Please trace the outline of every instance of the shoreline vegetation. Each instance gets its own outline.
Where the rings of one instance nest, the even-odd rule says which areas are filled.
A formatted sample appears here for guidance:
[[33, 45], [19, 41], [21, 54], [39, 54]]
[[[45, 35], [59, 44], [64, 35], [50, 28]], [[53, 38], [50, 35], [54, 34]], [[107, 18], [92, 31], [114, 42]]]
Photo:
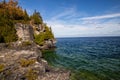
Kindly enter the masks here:
[[[55, 49], [56, 47], [55, 44], [56, 44], [58, 38], [57, 39], [54, 36], [51, 27], [44, 23], [42, 16], [40, 15], [40, 12], [37, 11], [35, 10], [32, 15], [30, 15], [27, 13], [27, 11], [20, 6], [17, 0], [2, 0], [0, 1], [0, 80], [112, 80], [113, 79], [119, 80], [119, 72], [116, 70], [115, 72], [111, 73], [110, 70], [108, 71], [103, 70], [104, 73], [107, 73], [108, 75], [105, 76], [105, 75], [102, 74], [96, 74], [94, 71], [91, 72], [91, 71], [81, 68], [80, 70], [68, 67], [64, 67], [63, 63], [61, 63], [63, 66], [59, 65], [53, 65], [52, 62], [55, 63], [56, 60], [58, 60], [59, 63], [59, 60], [58, 59], [63, 59], [60, 61], [65, 62], [68, 59], [68, 63], [75, 59], [69, 59], [69, 58], [60, 56], [59, 55], [55, 53], [56, 50]], [[66, 50], [69, 53], [69, 51], [71, 50], [71, 52], [70, 53], [72, 53], [72, 48], [69, 48], [69, 44], [71, 47], [75, 47], [75, 46], [71, 46], [68, 41], [66, 40], [68, 43], [65, 42], [65, 43], [61, 43], [63, 46], [61, 46], [59, 48], [64, 48], [64, 45], [66, 43], [67, 47], [66, 47]], [[63, 37], [63, 38], [59, 38], [63, 40], [63, 39], [69, 39], [72, 40], [73, 38], [78, 38], [78, 37]], [[69, 42], [77, 44], [79, 46], [79, 44], [76, 43], [79, 42], [83, 43], [85, 45], [84, 39], [82, 40], [83, 42], [79, 41]], [[109, 38], [110, 36], [98, 36], [98, 37], [96, 37], [94, 36], [94, 38], [101, 38], [102, 37]], [[83, 66], [86, 67], [86, 66], [83, 65], [82, 62], [80, 62], [78, 61], [78, 63], [74, 63], [77, 66], [78, 64], [81, 63]], [[86, 63], [88, 68], [88, 63], [87, 62], [83, 61], [83, 63]], [[70, 64], [65, 63], [66, 65], [73, 66]], [[93, 37], [84, 37], [84, 38], [93, 38]], [[112, 76], [113, 78], [110, 78], [109, 76]], [[82, 49], [83, 51], [84, 49], [82, 49], [83, 47], [79, 48]], [[112, 38], [117, 36], [112, 36]], [[112, 43], [110, 42], [110, 47]], [[85, 49], [86, 52], [88, 49]], [[83, 54], [86, 54], [82, 51]], [[115, 64], [119, 66], [119, 64]], [[98, 41], [96, 40], [93, 42]], [[95, 50], [92, 50], [92, 51], [95, 51]], [[105, 61], [106, 61], [106, 58], [105, 58]], [[120, 36], [118, 36], [119, 38]], [[102, 44], [100, 42], [99, 43]], [[97, 45], [98, 43], [96, 43]], [[82, 45], [81, 43], [80, 45]], [[88, 47], [90, 49], [90, 47]], [[111, 47], [110, 49], [112, 49]], [[75, 62], [77, 62], [76, 60]], [[95, 66], [97, 65], [95, 64]], [[89, 67], [91, 67], [91, 65]], [[116, 74], [118, 74], [117, 76]], [[109, 41], [106, 41], [109, 42]], [[103, 42], [106, 43], [106, 42]], [[96, 46], [95, 46], [96, 49]], [[117, 49], [114, 49], [117, 50]], [[86, 48], [86, 46], [85, 47]], [[75, 52], [76, 53], [76, 51]], [[69, 57], [69, 56], [67, 55]]]
[[28, 15], [27, 11], [22, 9], [23, 8], [18, 5], [18, 1], [14, 0], [8, 0], [10, 1], [2, 0], [4, 1], [0, 1], [0, 79], [3, 80], [69, 80], [70, 75], [70, 71], [64, 70], [66, 69], [54, 68], [48, 65], [48, 63], [43, 57], [43, 53], [40, 51], [45, 50], [49, 50], [55, 48], [56, 39], [54, 38], [54, 34], [52, 33], [52, 29], [45, 23], [44, 23], [40, 13], [35, 10], [33, 14], [32, 15]]

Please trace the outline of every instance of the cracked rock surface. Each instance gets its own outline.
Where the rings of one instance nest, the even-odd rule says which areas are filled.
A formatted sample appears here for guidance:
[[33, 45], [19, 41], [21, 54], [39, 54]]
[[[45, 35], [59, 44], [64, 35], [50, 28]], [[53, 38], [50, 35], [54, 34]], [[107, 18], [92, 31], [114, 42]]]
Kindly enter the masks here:
[[42, 58], [42, 54], [39, 48], [35, 45], [31, 45], [22, 47], [18, 47], [6, 48], [6, 46], [2, 44], [2, 48], [0, 44], [0, 80], [69, 80], [70, 72], [66, 70], [57, 68], [54, 68], [48, 65], [47, 61]]

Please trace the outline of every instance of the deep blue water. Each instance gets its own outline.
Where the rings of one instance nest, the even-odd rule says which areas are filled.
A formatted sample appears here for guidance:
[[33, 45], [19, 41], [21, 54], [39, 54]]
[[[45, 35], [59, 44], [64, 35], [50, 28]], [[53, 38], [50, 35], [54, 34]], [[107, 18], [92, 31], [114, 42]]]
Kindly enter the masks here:
[[78, 38], [58, 38], [57, 41], [56, 45], [57, 47], [54, 51], [48, 52], [45, 55], [45, 57], [51, 65], [57, 66], [59, 67], [63, 67], [70, 70], [74, 73], [74, 78], [73, 80], [108, 80], [120, 80], [120, 37], [82, 37]]

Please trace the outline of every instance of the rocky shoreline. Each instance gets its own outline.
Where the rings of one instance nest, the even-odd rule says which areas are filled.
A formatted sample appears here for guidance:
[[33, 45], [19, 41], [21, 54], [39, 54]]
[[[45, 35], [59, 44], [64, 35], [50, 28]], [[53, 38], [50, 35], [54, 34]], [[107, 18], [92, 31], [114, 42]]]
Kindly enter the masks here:
[[41, 50], [40, 50], [41, 48], [34, 43], [31, 43], [33, 44], [19, 46], [15, 46], [11, 45], [13, 46], [6, 44], [0, 44], [0, 79], [3, 80], [69, 80], [70, 75], [70, 71], [64, 70], [65, 69], [54, 68], [48, 65], [47, 61], [43, 58]]
[[47, 61], [43, 58], [41, 50], [48, 50], [54, 47], [55, 47], [54, 44], [56, 41], [56, 40], [52, 31], [51, 27], [50, 27], [43, 21], [42, 17], [39, 12], [35, 10], [32, 15], [29, 15], [26, 10], [23, 10], [21, 6], [17, 5], [19, 4], [17, 0], [2, 0], [4, 1], [0, 1], [0, 23], [0, 80], [69, 80], [69, 78], [70, 72], [66, 70], [57, 68], [54, 68], [48, 65]]

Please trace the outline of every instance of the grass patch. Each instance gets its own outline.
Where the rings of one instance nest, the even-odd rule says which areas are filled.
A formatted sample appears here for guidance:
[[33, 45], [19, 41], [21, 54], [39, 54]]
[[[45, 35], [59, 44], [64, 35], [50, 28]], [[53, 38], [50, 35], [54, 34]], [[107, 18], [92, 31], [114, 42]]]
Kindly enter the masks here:
[[28, 66], [33, 64], [37, 61], [34, 59], [28, 59], [28, 60], [23, 58], [21, 60], [20, 58], [20, 62], [19, 60], [21, 66], [24, 67], [28, 67]]
[[26, 41], [22, 43], [22, 46], [28, 46], [32, 44], [30, 41]]
[[4, 70], [5, 66], [4, 64], [0, 64], [0, 72], [2, 72]]
[[29, 69], [25, 76], [26, 76], [27, 80], [36, 80], [38, 76], [35, 70], [31, 69]]

